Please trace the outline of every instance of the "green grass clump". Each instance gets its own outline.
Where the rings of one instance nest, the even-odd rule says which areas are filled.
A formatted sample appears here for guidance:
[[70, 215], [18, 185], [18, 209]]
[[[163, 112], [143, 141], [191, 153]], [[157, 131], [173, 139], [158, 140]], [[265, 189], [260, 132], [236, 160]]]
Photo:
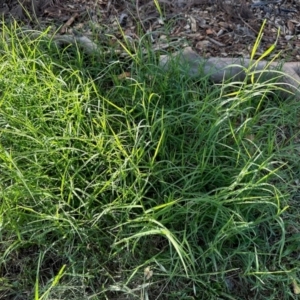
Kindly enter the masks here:
[[226, 96], [227, 87], [232, 91], [232, 86], [212, 87], [206, 76], [195, 81], [183, 75], [175, 65], [169, 72], [163, 72], [157, 65], [153, 56], [143, 56], [140, 52], [130, 66], [131, 76], [122, 79], [120, 75], [127, 69], [128, 61], [121, 62], [115, 57], [87, 57], [79, 50], [54, 48], [44, 34], [34, 40], [18, 33], [18, 28], [9, 29], [3, 25], [0, 49], [0, 211], [0, 298], [15, 299], [296, 299], [295, 291], [299, 277], [298, 266], [299, 205], [297, 198], [299, 133], [298, 116], [299, 103], [292, 100], [284, 102], [267, 93], [270, 85], [256, 83], [249, 85], [242, 83], [234, 97]]

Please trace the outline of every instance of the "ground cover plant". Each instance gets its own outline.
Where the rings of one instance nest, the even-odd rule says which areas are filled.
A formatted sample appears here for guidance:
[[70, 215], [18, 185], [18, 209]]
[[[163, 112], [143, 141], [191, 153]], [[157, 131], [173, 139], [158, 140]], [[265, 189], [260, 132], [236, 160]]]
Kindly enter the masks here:
[[299, 103], [292, 98], [283, 102], [278, 96], [273, 82], [230, 82], [214, 87], [207, 77], [192, 79], [184, 75], [175, 62], [172, 68], [166, 72], [159, 67], [155, 55], [150, 48], [147, 55], [137, 48], [137, 54], [121, 61], [113, 53], [109, 56], [87, 56], [75, 47], [65, 49], [56, 47], [48, 41], [45, 34], [33, 39], [16, 26], [8, 27], [2, 25], [0, 55], [0, 189], [1, 229], [0, 242], [0, 298], [7, 299], [297, 299], [299, 279], [299, 198], [298, 194], [299, 176]]

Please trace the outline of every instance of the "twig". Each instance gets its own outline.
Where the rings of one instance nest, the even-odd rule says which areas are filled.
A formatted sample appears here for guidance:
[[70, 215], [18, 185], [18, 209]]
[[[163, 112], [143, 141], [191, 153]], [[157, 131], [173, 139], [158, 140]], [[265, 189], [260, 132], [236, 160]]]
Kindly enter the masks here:
[[75, 20], [79, 15], [77, 12], [76, 13], [75, 12], [61, 28], [60, 31], [61, 35], [62, 34], [66, 32], [67, 32], [67, 27], [69, 27]]
[[218, 41], [214, 40], [214, 39], [207, 36], [206, 39], [207, 39], [211, 42], [217, 45], [218, 46], [222, 47], [226, 46], [226, 45]]
[[238, 15], [242, 22], [250, 29], [257, 35], [260, 33], [256, 30], [252, 28], [254, 27], [251, 26], [246, 22], [244, 20], [238, 12]]

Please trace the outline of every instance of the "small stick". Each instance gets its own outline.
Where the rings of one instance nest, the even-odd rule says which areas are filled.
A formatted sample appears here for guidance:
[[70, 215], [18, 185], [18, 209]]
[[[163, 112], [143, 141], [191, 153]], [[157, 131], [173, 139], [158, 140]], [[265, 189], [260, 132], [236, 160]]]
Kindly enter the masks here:
[[239, 17], [243, 23], [257, 35], [260, 33], [256, 30], [246, 22], [245, 21], [241, 16], [242, 15], [238, 14]]
[[63, 34], [67, 32], [67, 27], [71, 26], [72, 24], [79, 15], [77, 12], [76, 13], [75, 12], [61, 28], [60, 31], [61, 34]]
[[224, 47], [226, 45], [222, 43], [213, 39], [214, 38], [206, 37], [206, 39], [207, 39], [211, 42], [215, 44], [220, 47]]

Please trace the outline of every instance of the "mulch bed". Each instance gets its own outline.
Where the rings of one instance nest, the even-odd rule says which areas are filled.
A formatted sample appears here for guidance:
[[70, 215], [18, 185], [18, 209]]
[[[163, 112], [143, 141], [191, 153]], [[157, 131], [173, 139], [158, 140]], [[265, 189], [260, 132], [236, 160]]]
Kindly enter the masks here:
[[85, 36], [105, 47], [111, 47], [121, 50], [119, 40], [138, 45], [141, 40], [147, 38], [154, 50], [171, 52], [190, 45], [204, 57], [244, 57], [249, 58], [254, 44], [264, 20], [266, 20], [263, 37], [260, 45], [256, 52], [257, 57], [268, 49], [272, 44], [276, 43], [276, 47], [269, 57], [269, 59], [276, 57], [291, 61], [300, 61], [300, 0], [285, 0], [254, 1], [238, 0], [158, 0], [159, 6], [155, 6], [155, 0], [138, 0], [134, 1], [108, 0], [5, 0], [0, 3], [0, 13], [5, 21], [16, 20], [26, 28], [42, 30], [51, 26], [51, 33], [58, 35], [73, 34], [77, 36]]

